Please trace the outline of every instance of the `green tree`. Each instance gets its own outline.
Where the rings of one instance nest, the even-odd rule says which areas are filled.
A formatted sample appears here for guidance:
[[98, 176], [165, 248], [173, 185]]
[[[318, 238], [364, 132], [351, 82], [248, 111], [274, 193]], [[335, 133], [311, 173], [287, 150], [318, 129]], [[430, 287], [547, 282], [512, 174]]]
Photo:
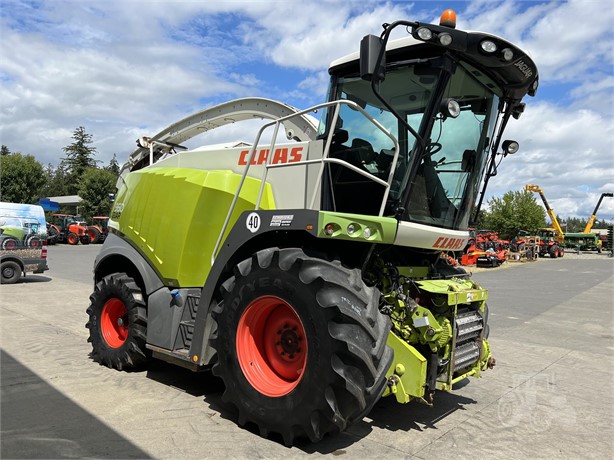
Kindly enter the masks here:
[[62, 164], [54, 168], [50, 163], [44, 170], [45, 183], [41, 191], [41, 196], [46, 197], [57, 196], [69, 195], [67, 186], [70, 180], [68, 173]]
[[489, 211], [484, 214], [484, 226], [495, 231], [498, 231], [503, 238], [512, 238], [518, 234], [519, 230], [524, 230], [534, 233], [541, 227], [545, 227], [545, 219], [546, 213], [544, 209], [536, 200], [533, 193], [524, 191], [508, 191], [501, 198], [493, 197], [489, 202]]
[[88, 168], [84, 173], [79, 183], [78, 194], [83, 200], [79, 207], [81, 215], [88, 219], [95, 215], [109, 215], [112, 205], [112, 200], [110, 196], [115, 193], [116, 187], [117, 175], [111, 171], [104, 169], [92, 168]]
[[33, 155], [23, 155], [18, 152], [7, 155], [0, 156], [0, 200], [7, 202], [36, 204], [40, 197], [40, 193], [45, 181], [42, 164], [37, 161]]
[[120, 170], [120, 166], [116, 159], [116, 155], [114, 152], [113, 156], [108, 165], [105, 169], [110, 171], [117, 175], [118, 177]]
[[94, 158], [96, 151], [95, 147], [90, 146], [93, 142], [93, 136], [85, 131], [84, 127], [80, 126], [73, 132], [72, 139], [75, 141], [62, 149], [66, 152], [66, 157], [62, 159], [61, 165], [68, 173], [70, 181], [67, 184], [68, 194], [76, 194], [79, 187], [78, 183], [87, 169], [91, 167], [96, 167], [97, 162]]
[[9, 149], [7, 146], [2, 144], [0, 150], [0, 156], [6, 156], [11, 154], [10, 150]]

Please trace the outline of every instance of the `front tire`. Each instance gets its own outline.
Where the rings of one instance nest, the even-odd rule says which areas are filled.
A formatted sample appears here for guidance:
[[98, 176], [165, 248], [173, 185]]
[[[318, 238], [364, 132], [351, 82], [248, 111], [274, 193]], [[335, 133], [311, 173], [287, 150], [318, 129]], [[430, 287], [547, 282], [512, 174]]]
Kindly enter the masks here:
[[147, 318], [145, 305], [142, 292], [133, 279], [123, 273], [115, 273], [107, 276], [97, 283], [94, 291], [90, 297], [90, 305], [87, 310], [89, 320], [86, 325], [90, 334], [88, 340], [92, 345], [90, 356], [93, 360], [103, 365], [120, 370], [127, 368], [136, 368], [141, 366], [147, 361], [146, 342]]
[[9, 260], [2, 263], [0, 267], [1, 279], [0, 279], [2, 284], [14, 284], [20, 279], [22, 270], [20, 266], [17, 262]]
[[67, 239], [68, 244], [73, 245], [77, 245], [79, 241], [79, 238], [77, 234], [73, 232], [69, 232], [66, 239]]
[[394, 356], [386, 341], [390, 328], [390, 319], [379, 312], [379, 292], [363, 283], [358, 270], [350, 270], [337, 263], [309, 257], [300, 249], [269, 248], [261, 251], [236, 266], [235, 274], [222, 285], [223, 298], [211, 311], [218, 326], [211, 343], [217, 352], [217, 360], [212, 372], [223, 379], [226, 388], [222, 400], [237, 407], [239, 424], [255, 423], [264, 437], [272, 432], [279, 433], [288, 446], [297, 438], [307, 437], [314, 443], [326, 434], [344, 430], [349, 424], [363, 417], [381, 396], [387, 381], [385, 376]]

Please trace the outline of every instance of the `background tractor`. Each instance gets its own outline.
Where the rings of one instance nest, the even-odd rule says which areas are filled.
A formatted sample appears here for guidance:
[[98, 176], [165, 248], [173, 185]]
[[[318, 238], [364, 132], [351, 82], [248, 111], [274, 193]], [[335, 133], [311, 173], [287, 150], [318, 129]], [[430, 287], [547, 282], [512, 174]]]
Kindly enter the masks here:
[[[235, 407], [239, 424], [255, 424], [263, 437], [275, 432], [289, 445], [300, 437], [316, 441], [361, 419], [383, 395], [404, 403], [415, 400], [432, 405], [436, 391], [451, 391], [455, 384], [471, 376], [478, 377], [495, 363], [488, 344], [488, 293], [461, 268], [453, 266], [440, 255], [463, 249], [469, 238], [468, 229], [480, 187], [493, 172], [498, 157], [517, 151], [517, 142], [501, 140], [508, 121], [521, 115], [524, 96], [535, 94], [539, 79], [534, 62], [514, 44], [491, 34], [455, 30], [455, 15], [448, 9], [438, 25], [401, 20], [385, 25], [381, 36], [364, 36], [358, 52], [334, 61], [329, 68], [331, 78], [327, 102], [303, 111], [273, 100], [252, 98], [230, 101], [186, 117], [153, 136], [141, 138], [121, 171], [107, 237], [94, 264], [94, 288], [87, 311], [92, 360], [119, 370], [144, 366], [151, 356], [196, 371], [210, 368], [224, 383], [223, 401]], [[224, 124], [256, 118], [267, 119], [250, 146], [206, 146], [188, 151], [181, 143]], [[388, 39], [394, 29], [409, 34], [395, 42]], [[308, 115], [317, 110], [322, 116], [319, 129]], [[271, 136], [268, 146], [260, 143], [265, 131]]]
[[108, 223], [109, 217], [105, 216], [96, 216], [91, 218], [91, 224], [87, 226], [87, 232], [90, 238], [90, 242], [94, 244], [98, 243], [100, 244], [104, 242], [108, 233]]
[[90, 237], [87, 231], [87, 225], [82, 222], [78, 222], [75, 216], [63, 214], [53, 214], [50, 223], [50, 229], [47, 231], [54, 236], [57, 235], [57, 242], [65, 242], [71, 245], [76, 245], [80, 242], [85, 245], [90, 244]]

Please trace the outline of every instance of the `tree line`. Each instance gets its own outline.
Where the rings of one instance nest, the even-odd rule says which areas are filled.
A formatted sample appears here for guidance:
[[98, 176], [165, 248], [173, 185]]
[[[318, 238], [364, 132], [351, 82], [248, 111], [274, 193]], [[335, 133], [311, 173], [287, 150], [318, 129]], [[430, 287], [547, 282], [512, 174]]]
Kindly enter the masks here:
[[[50, 164], [45, 167], [31, 154], [24, 154], [20, 152], [11, 152], [8, 146], [2, 145], [0, 152], [0, 199], [5, 202], [36, 204], [43, 198], [53, 196], [79, 195], [83, 200], [78, 206], [79, 213], [85, 220], [95, 215], [109, 215], [112, 205], [120, 168], [115, 155], [106, 166], [99, 166], [100, 161], [95, 159], [97, 149], [93, 145], [93, 137], [81, 126], [74, 130], [72, 137], [73, 141], [62, 149], [65, 155], [56, 168]], [[66, 207], [62, 207], [60, 212], [73, 213]]]
[[[7, 146], [2, 145], [0, 153], [0, 200], [8, 202], [37, 204], [40, 198], [52, 196], [79, 195], [83, 200], [79, 207], [79, 213], [86, 219], [96, 215], [109, 215], [119, 173], [119, 165], [114, 154], [108, 165], [101, 167], [95, 157], [97, 150], [93, 145], [93, 136], [85, 131], [85, 127], [79, 126], [73, 133], [71, 143], [63, 148], [65, 154], [57, 168], [50, 165], [44, 167], [33, 155], [10, 151]], [[501, 197], [493, 197], [488, 203], [488, 210], [480, 212], [475, 228], [498, 231], [502, 238], [511, 239], [523, 231], [535, 234], [538, 229], [546, 226], [546, 213], [544, 208], [536, 199], [534, 193], [523, 191], [508, 191]], [[566, 232], [582, 232], [586, 225], [587, 219], [572, 217], [565, 220], [557, 216], [559, 222]], [[593, 228], [604, 228], [610, 224], [604, 220], [596, 220]]]
[[[551, 227], [553, 223], [545, 221], [547, 214], [545, 208], [538, 202], [534, 193], [522, 190], [506, 192], [502, 197], [493, 197], [488, 203], [488, 210], [480, 212], [476, 225], [477, 229], [486, 229], [499, 232], [500, 236], [505, 239], [510, 239], [524, 232], [535, 235], [540, 228]], [[557, 214], [557, 219], [565, 233], [581, 232], [585, 229], [588, 219], [573, 217], [563, 218]], [[612, 224], [605, 220], [596, 219], [593, 225], [593, 229], [606, 228]]]

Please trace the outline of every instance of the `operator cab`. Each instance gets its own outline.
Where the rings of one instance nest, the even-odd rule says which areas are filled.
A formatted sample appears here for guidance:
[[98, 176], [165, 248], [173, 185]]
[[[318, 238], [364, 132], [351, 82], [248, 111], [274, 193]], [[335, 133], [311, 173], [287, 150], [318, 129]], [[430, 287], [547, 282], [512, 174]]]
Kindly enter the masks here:
[[[484, 33], [458, 31], [450, 27], [400, 21], [386, 27], [381, 37], [368, 36], [363, 39], [360, 56], [356, 53], [333, 62], [329, 70], [331, 77], [328, 100], [351, 100], [380, 123], [398, 140], [400, 150], [383, 214], [407, 221], [450, 229], [467, 229], [483, 177], [489, 170], [500, 143], [503, 130], [510, 115], [518, 117], [522, 110], [521, 98], [528, 93], [533, 95], [537, 87], [537, 69], [525, 53], [504, 40]], [[394, 142], [350, 105], [341, 104], [337, 118], [330, 109], [319, 128], [322, 138], [333, 132], [329, 156], [341, 159], [384, 180], [389, 179], [394, 155]], [[322, 209], [343, 212], [377, 215], [385, 195], [383, 186], [363, 175], [337, 164], [330, 164], [323, 180]], [[398, 25], [406, 26], [412, 36], [387, 43], [390, 31]], [[502, 154], [513, 153], [518, 144], [507, 142], [512, 147]]]

